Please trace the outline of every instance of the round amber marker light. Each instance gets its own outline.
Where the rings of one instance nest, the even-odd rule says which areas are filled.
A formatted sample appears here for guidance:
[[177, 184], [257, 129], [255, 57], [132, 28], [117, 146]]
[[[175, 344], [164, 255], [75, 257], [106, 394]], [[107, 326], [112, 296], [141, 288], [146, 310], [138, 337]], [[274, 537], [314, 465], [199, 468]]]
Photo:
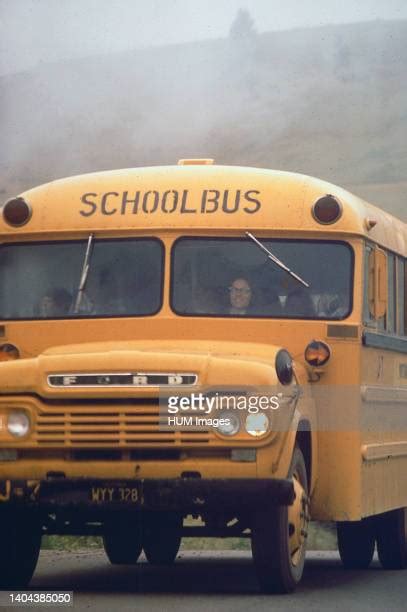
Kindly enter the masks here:
[[312, 212], [314, 219], [318, 222], [322, 224], [331, 224], [337, 221], [341, 217], [342, 213], [342, 206], [340, 202], [333, 195], [327, 194], [317, 200], [314, 204], [312, 208]]
[[17, 347], [11, 344], [4, 344], [0, 346], [0, 362], [3, 361], [9, 361], [18, 359], [21, 356]]
[[309, 365], [316, 367], [325, 365], [328, 361], [330, 359], [331, 353], [330, 349], [327, 344], [320, 341], [312, 341], [307, 345], [305, 352], [305, 359]]
[[21, 226], [25, 224], [30, 220], [32, 212], [31, 207], [23, 198], [19, 197], [8, 201], [3, 208], [3, 217], [6, 222], [10, 225], [16, 227]]

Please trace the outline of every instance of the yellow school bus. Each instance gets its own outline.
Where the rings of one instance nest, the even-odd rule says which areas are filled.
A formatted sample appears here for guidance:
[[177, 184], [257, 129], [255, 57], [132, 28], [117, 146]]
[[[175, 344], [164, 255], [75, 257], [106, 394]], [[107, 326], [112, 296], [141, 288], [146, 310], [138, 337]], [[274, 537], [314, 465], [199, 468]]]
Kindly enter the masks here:
[[255, 567], [261, 587], [265, 592], [290, 592], [298, 585], [303, 572], [309, 520], [336, 521], [340, 556], [346, 568], [368, 568], [376, 545], [383, 568], [405, 568], [407, 561], [407, 266], [407, 227], [401, 221], [334, 185], [304, 175], [252, 168], [218, 166], [211, 160], [182, 160], [176, 165], [94, 173], [55, 181], [27, 191], [2, 205], [0, 223], [0, 587], [22, 587], [29, 582], [36, 566], [42, 534], [100, 534], [111, 563], [136, 563], [142, 550], [150, 563], [170, 564], [176, 557], [182, 536], [250, 537]]

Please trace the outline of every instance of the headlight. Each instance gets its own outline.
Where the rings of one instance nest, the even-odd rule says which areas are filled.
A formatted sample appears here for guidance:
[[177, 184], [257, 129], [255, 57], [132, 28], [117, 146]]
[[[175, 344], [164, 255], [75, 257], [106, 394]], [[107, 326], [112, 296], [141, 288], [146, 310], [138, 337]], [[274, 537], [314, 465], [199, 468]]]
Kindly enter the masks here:
[[257, 437], [261, 436], [267, 433], [270, 427], [269, 417], [264, 413], [249, 414], [246, 419], [245, 426], [246, 431], [252, 436]]
[[25, 412], [19, 411], [14, 411], [9, 414], [7, 424], [8, 432], [12, 435], [16, 437], [22, 437], [28, 434], [30, 429], [30, 421], [28, 416]]
[[219, 433], [226, 436], [230, 436], [234, 435], [239, 432], [240, 428], [240, 419], [236, 414], [228, 412], [221, 412], [218, 418], [223, 419], [223, 424], [219, 423], [218, 427], [216, 428]]

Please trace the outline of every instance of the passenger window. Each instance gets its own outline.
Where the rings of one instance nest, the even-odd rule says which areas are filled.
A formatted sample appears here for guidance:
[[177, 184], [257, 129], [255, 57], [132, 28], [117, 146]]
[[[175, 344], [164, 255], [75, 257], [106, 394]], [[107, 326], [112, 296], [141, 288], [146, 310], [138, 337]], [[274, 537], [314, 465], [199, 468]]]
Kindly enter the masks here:
[[404, 335], [406, 331], [406, 327], [405, 318], [406, 318], [405, 307], [406, 302], [405, 295], [406, 290], [405, 285], [405, 265], [404, 261], [401, 257], [397, 257], [397, 292], [396, 290], [397, 298], [397, 333], [400, 335]]
[[386, 319], [386, 331], [390, 333], [396, 333], [396, 258], [394, 254], [388, 254], [387, 264], [388, 268], [388, 303]]
[[406, 334], [407, 332], [407, 262], [405, 259], [404, 262], [404, 290], [403, 294], [404, 300], [404, 334]]
[[364, 272], [365, 277], [364, 292], [364, 324], [383, 332], [396, 333], [396, 260], [394, 254], [388, 253], [373, 245], [366, 245]]
[[373, 282], [374, 284], [373, 271], [373, 261], [374, 247], [371, 245], [366, 245], [365, 251], [364, 268], [364, 317], [363, 317], [365, 325], [371, 327], [377, 327], [377, 323], [373, 314], [372, 301], [374, 295]]

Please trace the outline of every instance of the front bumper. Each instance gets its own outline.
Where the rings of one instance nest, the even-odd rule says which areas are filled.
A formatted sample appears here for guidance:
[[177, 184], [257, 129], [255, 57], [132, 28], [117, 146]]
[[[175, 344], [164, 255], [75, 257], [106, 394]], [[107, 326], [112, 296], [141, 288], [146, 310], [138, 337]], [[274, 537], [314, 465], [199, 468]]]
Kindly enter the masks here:
[[206, 510], [221, 511], [248, 511], [276, 505], [291, 505], [295, 498], [293, 483], [290, 479], [208, 479], [188, 478], [115, 480], [82, 478], [72, 479], [63, 479], [41, 480], [0, 480], [0, 505], [29, 506], [51, 511], [61, 508], [71, 509], [80, 508], [120, 509], [173, 510], [195, 513]]

